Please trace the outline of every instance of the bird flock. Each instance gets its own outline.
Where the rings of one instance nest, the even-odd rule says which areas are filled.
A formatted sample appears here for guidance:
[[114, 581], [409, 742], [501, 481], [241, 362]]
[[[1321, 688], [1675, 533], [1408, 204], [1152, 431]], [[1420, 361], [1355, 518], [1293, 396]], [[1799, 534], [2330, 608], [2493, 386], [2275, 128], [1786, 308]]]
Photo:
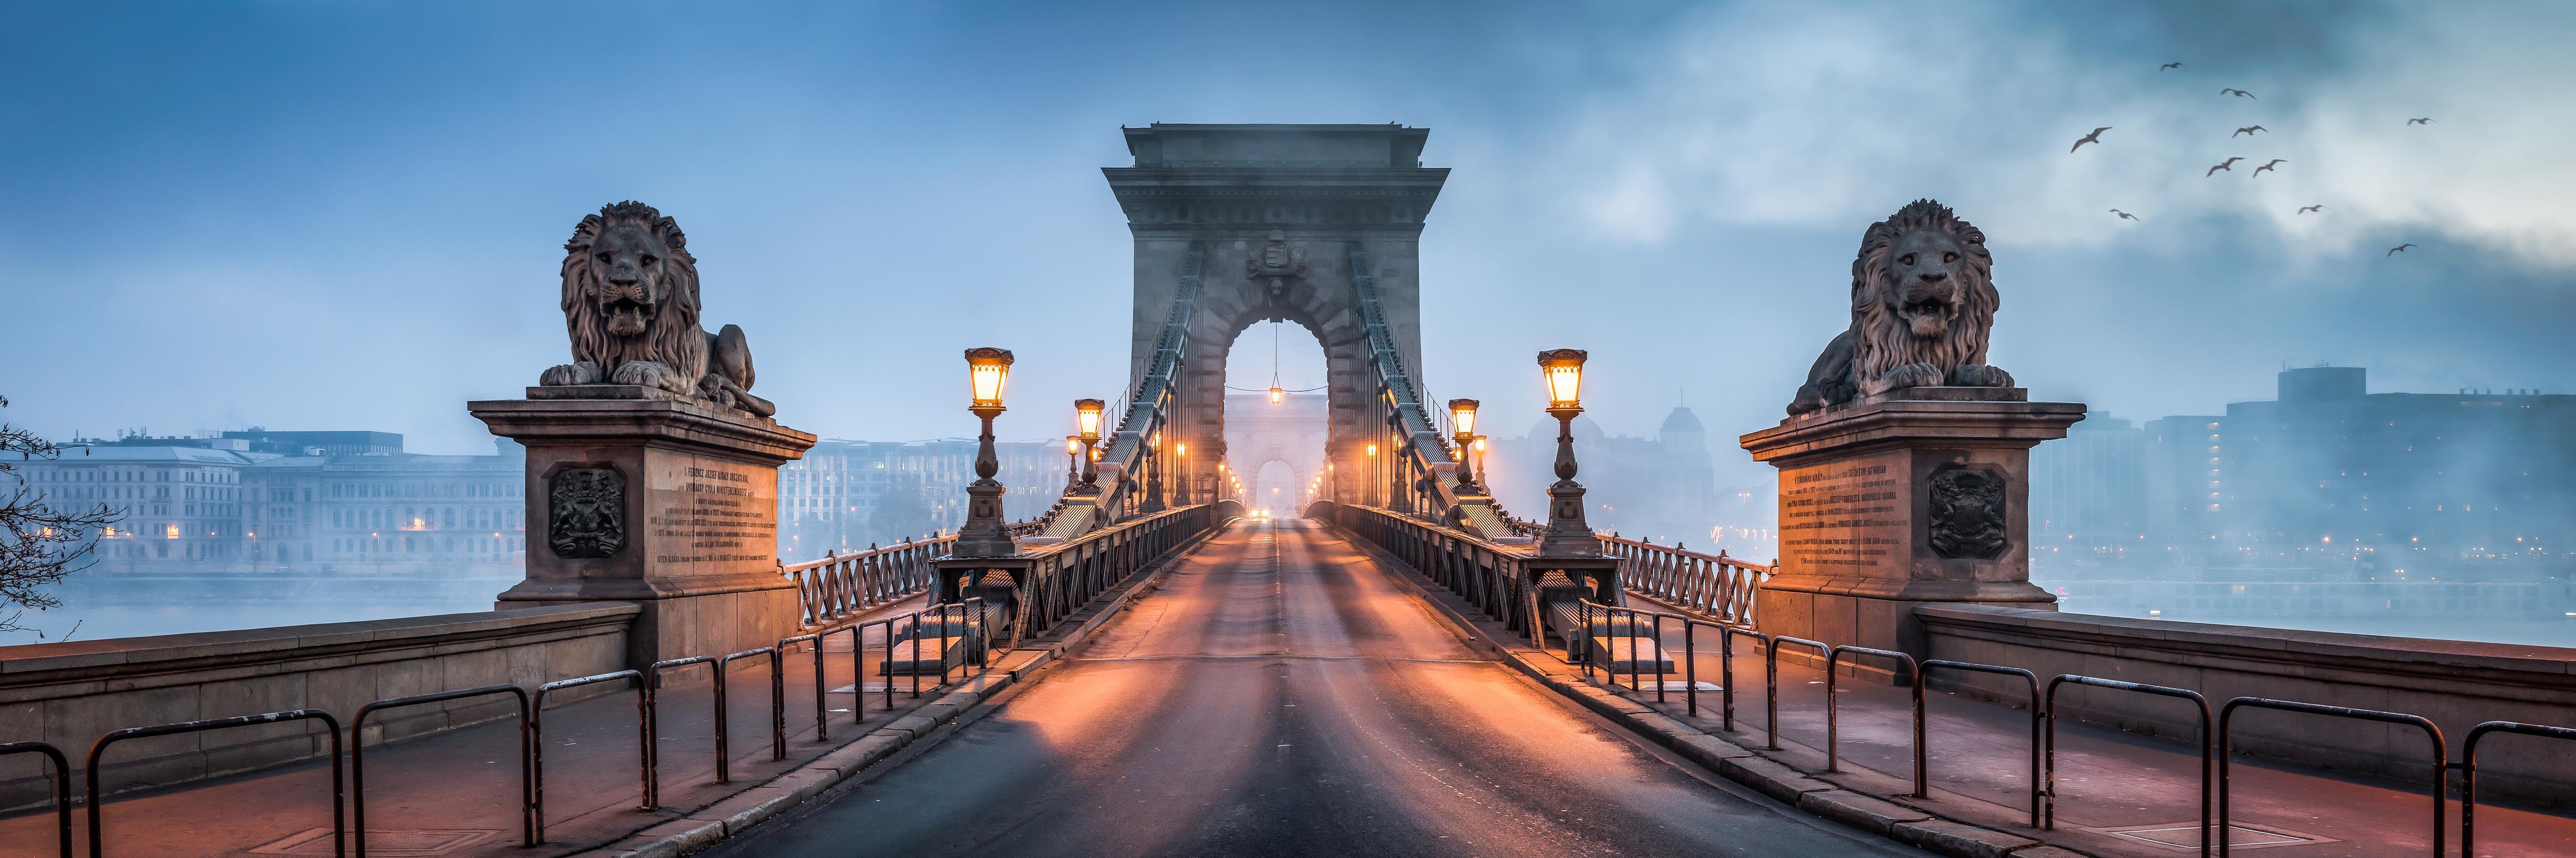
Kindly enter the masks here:
[[[2095, 128], [2075, 141], [2069, 152], [2070, 156], [2088, 144], [2103, 145], [2102, 135], [2113, 127], [2105, 126]], [[2243, 156], [2231, 156], [2205, 170], [2204, 177], [2211, 177], [2222, 171], [2234, 173], [2233, 164], [2250, 159]], [[2261, 124], [2237, 127], [2229, 137], [2230, 141], [2240, 136], [2258, 138], [2271, 132]], [[2289, 163], [2287, 159], [2273, 158], [2251, 170], [2249, 178], [2259, 179], [2264, 171], [2278, 172], [2281, 165]], [[2258, 96], [2246, 90], [2232, 87], [2218, 89], [2219, 96], [2261, 101]], [[2428, 126], [2435, 122], [2430, 116], [2405, 119], [2405, 126]], [[2316, 204], [2298, 207], [2296, 214], [2322, 213], [2327, 206]], [[2108, 211], [2119, 219], [2143, 222], [2134, 214], [2115, 208]], [[2388, 250], [2383, 257], [2392, 257], [2398, 253], [2417, 246], [2413, 243], [2405, 243]], [[2167, 62], [2157, 69], [2158, 74], [2185, 67], [2183, 62]]]

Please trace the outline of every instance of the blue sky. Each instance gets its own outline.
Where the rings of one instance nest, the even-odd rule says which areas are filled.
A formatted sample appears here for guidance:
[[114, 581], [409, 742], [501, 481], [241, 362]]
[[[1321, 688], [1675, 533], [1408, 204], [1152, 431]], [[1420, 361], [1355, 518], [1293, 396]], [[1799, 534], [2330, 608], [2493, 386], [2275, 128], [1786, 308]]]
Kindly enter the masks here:
[[[1117, 127], [1155, 122], [1398, 122], [1432, 129], [1426, 162], [1455, 169], [1424, 237], [1425, 377], [1440, 395], [1482, 397], [1500, 428], [1539, 418], [1535, 350], [1570, 345], [1593, 352], [1587, 406], [1609, 432], [1647, 435], [1683, 395], [1720, 438], [1772, 423], [1819, 347], [1844, 324], [1849, 261], [1862, 228], [1919, 195], [1943, 199], [1989, 232], [2003, 304], [1991, 357], [2034, 391], [2131, 418], [2216, 411], [2231, 399], [2266, 398], [2283, 362], [2365, 364], [2378, 391], [2570, 386], [2576, 164], [2567, 160], [2576, 11], [2561, 5], [2177, 4], [1503, 4], [127, 4], [110, 7], [11, 4], [0, 10], [0, 341], [8, 420], [57, 436], [148, 426], [156, 434], [245, 426], [399, 430], [424, 452], [484, 449], [464, 400], [511, 396], [564, 354], [554, 272], [572, 223], [607, 201], [639, 198], [678, 218], [702, 264], [707, 321], [745, 326], [782, 421], [827, 436], [898, 440], [968, 432], [959, 349], [990, 343], [1019, 353], [1005, 437], [1063, 435], [1062, 402], [1122, 386], [1129, 291], [1127, 232], [1096, 169], [1125, 160]], [[1317, 384], [1321, 366], [1293, 332], [1282, 371], [1293, 387]], [[2290, 161], [2263, 177], [2202, 171], [2229, 155]], [[2103, 145], [2065, 152], [2075, 137], [2104, 124]]]

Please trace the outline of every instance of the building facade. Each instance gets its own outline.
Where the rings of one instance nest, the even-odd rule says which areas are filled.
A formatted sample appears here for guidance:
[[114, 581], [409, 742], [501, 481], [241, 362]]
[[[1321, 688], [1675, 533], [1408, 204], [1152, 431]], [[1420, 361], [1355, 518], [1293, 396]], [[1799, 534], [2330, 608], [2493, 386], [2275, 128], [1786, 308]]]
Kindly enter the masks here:
[[[2576, 538], [2576, 396], [2464, 390], [2454, 394], [2369, 393], [2364, 368], [2320, 366], [2282, 371], [2275, 400], [2230, 403], [2223, 415], [2181, 415], [2150, 421], [2138, 430], [2097, 417], [2032, 452], [2034, 539], [2095, 560], [2147, 554], [2187, 565], [2346, 569], [2364, 578], [2408, 569], [2564, 569], [2567, 548]], [[2053, 557], [2034, 551], [2034, 561], [2047, 564]]]
[[[902, 442], [822, 440], [801, 459], [789, 462], [779, 470], [779, 557], [792, 562], [891, 543], [956, 528], [964, 522], [966, 486], [976, 479], [974, 468], [978, 444], [973, 438]], [[1000, 469], [995, 478], [1006, 486], [1005, 518], [1016, 521], [1040, 516], [1063, 495], [1070, 460], [1062, 442], [997, 442], [995, 446]]]
[[310, 572], [328, 574], [417, 574], [486, 577], [516, 576], [524, 561], [524, 454], [504, 440], [494, 456], [447, 456], [404, 453], [401, 434], [377, 432], [272, 432], [257, 428], [202, 437], [129, 436], [112, 439], [74, 439], [57, 459], [26, 462], [23, 477], [47, 505], [83, 509], [105, 506], [123, 518], [100, 535], [93, 572]]

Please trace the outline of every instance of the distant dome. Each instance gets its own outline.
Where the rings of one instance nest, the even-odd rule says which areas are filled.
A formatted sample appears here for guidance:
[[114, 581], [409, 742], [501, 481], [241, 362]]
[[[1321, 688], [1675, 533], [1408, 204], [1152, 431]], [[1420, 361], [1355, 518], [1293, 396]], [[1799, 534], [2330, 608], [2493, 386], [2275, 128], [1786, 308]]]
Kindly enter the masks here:
[[1676, 407], [1661, 424], [1660, 433], [1669, 435], [1678, 432], [1705, 433], [1704, 426], [1688, 407]]

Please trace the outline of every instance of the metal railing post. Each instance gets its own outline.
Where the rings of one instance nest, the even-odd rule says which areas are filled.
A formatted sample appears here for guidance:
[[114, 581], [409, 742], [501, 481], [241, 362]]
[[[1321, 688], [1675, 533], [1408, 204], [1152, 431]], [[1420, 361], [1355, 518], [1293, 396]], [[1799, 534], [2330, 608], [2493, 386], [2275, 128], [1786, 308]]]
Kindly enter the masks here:
[[325, 710], [307, 708], [277, 712], [119, 729], [103, 734], [93, 745], [86, 760], [86, 799], [90, 858], [103, 858], [103, 809], [100, 780], [100, 762], [105, 751], [115, 743], [132, 739], [306, 720], [318, 720], [323, 723], [330, 745], [330, 755], [334, 856], [346, 856], [347, 850], [346, 798], [342, 758], [343, 748], [339, 722]]
[[623, 679], [633, 681], [638, 691], [637, 706], [641, 788], [639, 809], [649, 811], [657, 805], [656, 777], [653, 747], [650, 685], [645, 673], [629, 669], [619, 671], [546, 683], [538, 688], [529, 708], [527, 766], [531, 776], [531, 812], [536, 842], [543, 843], [545, 835], [542, 721], [546, 696], [557, 690]]
[[530, 724], [530, 699], [525, 690], [514, 684], [497, 684], [487, 686], [373, 701], [361, 707], [350, 721], [348, 745], [352, 822], [356, 835], [356, 858], [366, 858], [368, 842], [366, 822], [362, 729], [368, 716], [379, 710], [507, 693], [516, 699], [521, 766], [523, 846], [537, 846], [535, 795], [532, 771]]
[[2196, 691], [2069, 674], [2063, 674], [2050, 679], [2043, 697], [2046, 713], [2045, 745], [2043, 755], [2046, 785], [2041, 794], [2046, 800], [2042, 813], [2043, 829], [2054, 829], [2054, 806], [2057, 796], [2055, 785], [2055, 726], [2061, 710], [2055, 703], [2055, 695], [2062, 684], [2073, 684], [2177, 698], [2192, 701], [2199, 709], [2202, 746], [2202, 781], [2201, 855], [2212, 855], [2211, 832], [2213, 785], [2213, 754], [2215, 735], [2211, 710], [2205, 698]]
[[[2042, 775], [2041, 734], [2044, 715], [2037, 677], [2033, 672], [2025, 669], [1929, 658], [1917, 665], [1917, 681], [1914, 686], [1916, 702], [1916, 732], [1918, 773], [1922, 772], [1926, 759], [1922, 750], [1925, 742], [1924, 697], [1929, 675], [1937, 669], [1963, 670], [2021, 677], [2029, 683], [2031, 718], [2030, 823], [2032, 828], [2041, 828]], [[1918, 796], [1924, 792], [1922, 779], [1918, 779]]]
[[2480, 740], [2486, 735], [2497, 732], [2564, 740], [2576, 740], [2576, 729], [2552, 726], [2500, 721], [2487, 721], [2474, 726], [2465, 737], [2461, 768], [2460, 855], [2464, 858], [2475, 858], [2474, 810], [2477, 803], [2477, 751]]
[[0, 742], [0, 756], [28, 753], [41, 754], [53, 765], [52, 776], [56, 794], [55, 799], [60, 857], [72, 858], [74, 851], [72, 816], [72, 802], [70, 796], [71, 769], [66, 756], [56, 746], [40, 741]]
[[2230, 759], [2232, 755], [2231, 719], [2238, 708], [2267, 709], [2419, 727], [2427, 734], [2432, 750], [2432, 857], [2443, 858], [2446, 826], [2445, 803], [2447, 788], [2447, 748], [2439, 728], [2429, 720], [2416, 715], [2300, 702], [2238, 696], [2222, 706], [2219, 715], [2218, 795], [2215, 827], [2218, 832], [2220, 858], [2231, 855], [2232, 837], [2227, 836], [2231, 818]]

